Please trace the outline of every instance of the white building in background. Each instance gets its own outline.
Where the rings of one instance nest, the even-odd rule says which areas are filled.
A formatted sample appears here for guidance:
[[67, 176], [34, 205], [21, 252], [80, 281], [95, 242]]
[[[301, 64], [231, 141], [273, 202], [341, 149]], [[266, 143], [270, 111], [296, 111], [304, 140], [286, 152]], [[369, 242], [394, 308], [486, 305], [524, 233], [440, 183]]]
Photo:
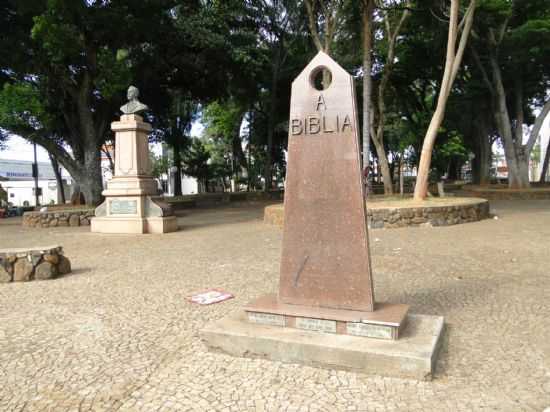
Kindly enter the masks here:
[[[16, 160], [0, 160], [0, 183], [5, 191], [7, 192], [8, 202], [15, 206], [35, 206], [35, 195], [34, 191], [35, 185], [34, 179], [32, 173], [32, 161]], [[38, 186], [41, 190], [39, 201], [41, 205], [53, 204], [60, 203], [60, 193], [51, 163], [47, 162], [38, 162]], [[72, 181], [69, 174], [61, 167], [62, 177], [64, 184], [66, 199], [69, 200], [72, 190]]]
[[[163, 188], [164, 195], [169, 196], [174, 196], [174, 191], [175, 181], [176, 177], [175, 168], [171, 167], [169, 170], [169, 173], [162, 176], [161, 181]], [[199, 193], [199, 188], [197, 179], [192, 177], [187, 176], [182, 174], [181, 179], [181, 187], [182, 195], [196, 194]]]

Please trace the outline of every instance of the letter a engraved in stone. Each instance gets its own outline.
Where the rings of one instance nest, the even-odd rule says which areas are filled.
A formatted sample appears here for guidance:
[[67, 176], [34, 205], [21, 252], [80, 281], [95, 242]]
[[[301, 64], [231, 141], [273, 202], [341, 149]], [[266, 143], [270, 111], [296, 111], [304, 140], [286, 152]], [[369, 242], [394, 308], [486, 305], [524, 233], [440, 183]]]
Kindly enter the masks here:
[[326, 110], [326, 106], [324, 98], [322, 94], [320, 94], [317, 100], [316, 107], [316, 111], [319, 111], [322, 105], [323, 110]]
[[348, 115], [346, 115], [342, 126], [342, 131], [343, 133], [346, 129], [347, 126], [350, 130], [350, 131], [352, 130], [352, 126], [350, 118]]
[[[279, 290], [279, 301], [283, 303], [316, 307], [365, 311], [374, 311], [374, 301], [370, 261], [357, 128], [357, 118], [353, 78], [326, 54], [320, 51], [292, 84], [289, 139], [284, 212], [284, 227]], [[315, 89], [313, 79], [321, 66], [332, 72], [332, 85], [324, 90], [322, 95]], [[300, 138], [308, 134], [315, 135], [323, 133], [322, 145], [318, 138]], [[294, 119], [304, 119], [302, 124]], [[319, 113], [313, 115], [313, 108]]]

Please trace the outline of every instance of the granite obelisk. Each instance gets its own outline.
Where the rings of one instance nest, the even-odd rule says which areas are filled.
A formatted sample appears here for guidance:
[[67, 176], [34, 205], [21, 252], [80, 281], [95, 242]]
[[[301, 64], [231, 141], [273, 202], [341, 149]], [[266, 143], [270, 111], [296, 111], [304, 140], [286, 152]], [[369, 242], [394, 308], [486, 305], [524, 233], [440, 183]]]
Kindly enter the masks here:
[[[431, 374], [443, 325], [443, 318], [409, 314], [407, 304], [375, 302], [374, 297], [358, 139], [357, 114], [353, 78], [326, 54], [320, 51], [292, 84], [287, 171], [284, 212], [285, 218], [278, 294], [267, 294], [246, 305], [244, 310], [213, 323], [201, 331], [202, 338], [210, 348], [239, 356], [252, 356], [287, 362], [294, 362], [404, 377], [425, 378]], [[333, 81], [317, 88], [317, 76]], [[409, 318], [412, 325], [407, 336], [401, 339]]]
[[[292, 90], [289, 135], [283, 243], [281, 265], [279, 299], [285, 303], [353, 310], [374, 311], [374, 301], [366, 222], [366, 214], [361, 171], [354, 82], [352, 77], [326, 54], [319, 54], [292, 83]], [[315, 87], [315, 78], [322, 75], [322, 70], [330, 70], [332, 83], [322, 91]]]

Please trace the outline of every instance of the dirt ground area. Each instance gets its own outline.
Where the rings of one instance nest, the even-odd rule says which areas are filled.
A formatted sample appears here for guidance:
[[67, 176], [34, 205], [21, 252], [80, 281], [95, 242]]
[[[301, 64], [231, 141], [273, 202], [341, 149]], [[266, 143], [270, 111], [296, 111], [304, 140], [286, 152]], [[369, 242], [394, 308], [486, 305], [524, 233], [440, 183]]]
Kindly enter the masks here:
[[[106, 235], [89, 233], [89, 227], [40, 229], [22, 228], [19, 219], [0, 219], [0, 248], [61, 244], [73, 264], [73, 274], [53, 280], [22, 283], [0, 284], [0, 411], [483, 411], [541, 411], [550, 404], [550, 201], [492, 201], [492, 210], [499, 218], [448, 227], [421, 227], [370, 231], [376, 300], [408, 303], [414, 313], [444, 315], [447, 326], [434, 380], [429, 382], [394, 379], [260, 360], [243, 359], [207, 352], [197, 333], [204, 325], [238, 309], [259, 295], [277, 290], [282, 231], [262, 222], [263, 204], [185, 211], [178, 220], [182, 230], [166, 235]], [[185, 300], [191, 293], [213, 287], [221, 288], [235, 294], [236, 299], [209, 306], [197, 306]]]

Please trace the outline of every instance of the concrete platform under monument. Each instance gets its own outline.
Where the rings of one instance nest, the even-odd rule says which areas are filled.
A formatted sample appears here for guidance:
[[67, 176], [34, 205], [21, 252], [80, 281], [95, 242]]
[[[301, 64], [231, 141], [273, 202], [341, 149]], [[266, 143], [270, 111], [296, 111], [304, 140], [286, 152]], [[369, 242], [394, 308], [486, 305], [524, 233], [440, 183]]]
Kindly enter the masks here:
[[219, 351], [233, 356], [259, 358], [290, 363], [296, 363], [325, 368], [345, 370], [376, 375], [423, 380], [431, 380], [444, 327], [443, 317], [411, 314], [407, 315], [408, 320], [399, 340], [387, 340], [305, 330], [293, 328], [253, 323], [249, 322], [245, 311], [239, 311], [205, 327], [200, 333], [202, 339], [211, 351]]

